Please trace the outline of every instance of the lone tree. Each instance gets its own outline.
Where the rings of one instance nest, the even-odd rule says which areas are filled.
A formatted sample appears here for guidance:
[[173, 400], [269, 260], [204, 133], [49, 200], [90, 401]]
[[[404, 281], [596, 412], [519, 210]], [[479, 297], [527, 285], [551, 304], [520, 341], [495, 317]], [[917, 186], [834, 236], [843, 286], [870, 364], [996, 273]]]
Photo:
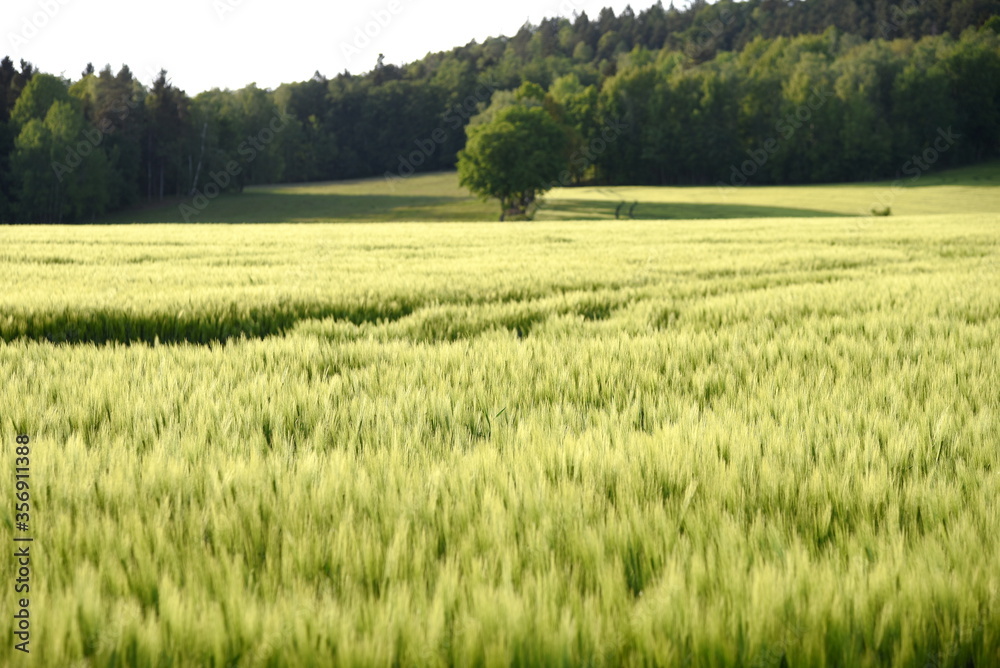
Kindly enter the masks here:
[[555, 184], [567, 165], [567, 139], [565, 131], [544, 108], [538, 107], [513, 106], [501, 110], [488, 123], [469, 127], [466, 148], [458, 153], [458, 172], [461, 184], [484, 199], [496, 198], [501, 202], [501, 220], [531, 218], [536, 197]]

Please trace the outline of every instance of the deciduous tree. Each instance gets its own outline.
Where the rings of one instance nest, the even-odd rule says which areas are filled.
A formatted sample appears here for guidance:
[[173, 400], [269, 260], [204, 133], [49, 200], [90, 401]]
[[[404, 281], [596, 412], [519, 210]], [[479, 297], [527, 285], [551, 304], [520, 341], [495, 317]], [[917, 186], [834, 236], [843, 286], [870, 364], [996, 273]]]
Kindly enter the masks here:
[[499, 112], [491, 122], [470, 128], [466, 148], [459, 153], [458, 170], [461, 184], [484, 199], [498, 199], [501, 207], [500, 220], [531, 218], [537, 197], [566, 169], [566, 135], [563, 129], [543, 107], [512, 106]]

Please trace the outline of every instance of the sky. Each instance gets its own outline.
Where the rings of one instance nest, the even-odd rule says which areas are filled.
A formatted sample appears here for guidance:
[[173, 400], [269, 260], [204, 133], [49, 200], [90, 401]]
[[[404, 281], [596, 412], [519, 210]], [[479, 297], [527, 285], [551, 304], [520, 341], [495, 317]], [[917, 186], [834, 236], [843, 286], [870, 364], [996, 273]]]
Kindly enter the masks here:
[[[174, 85], [193, 95], [215, 87], [237, 89], [254, 82], [260, 88], [275, 88], [282, 83], [309, 79], [317, 70], [329, 78], [346, 70], [356, 74], [371, 70], [382, 52], [386, 63], [401, 64], [420, 59], [429, 52], [446, 50], [497, 35], [513, 35], [527, 20], [537, 25], [543, 17], [568, 16], [584, 11], [593, 19], [604, 5], [612, 7], [618, 15], [630, 3], [636, 14], [654, 4], [655, 0], [511, 0], [496, 3], [467, 0], [332, 0], [172, 0], [168, 3], [149, 0], [4, 0], [0, 24], [1, 54], [31, 62], [37, 69], [77, 80], [89, 61], [99, 70], [107, 63], [116, 73], [124, 63], [147, 86], [163, 67]], [[677, 1], [678, 9], [688, 3]]]

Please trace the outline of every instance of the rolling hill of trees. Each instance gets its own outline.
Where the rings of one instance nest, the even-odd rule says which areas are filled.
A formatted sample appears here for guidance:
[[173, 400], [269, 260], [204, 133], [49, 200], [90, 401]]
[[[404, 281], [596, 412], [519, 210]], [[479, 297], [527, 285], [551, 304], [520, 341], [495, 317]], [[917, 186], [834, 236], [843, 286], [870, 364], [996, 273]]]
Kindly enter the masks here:
[[466, 141], [466, 127], [511, 104], [542, 105], [567, 133], [566, 181], [621, 184], [715, 184], [828, 182], [893, 177], [988, 159], [1000, 153], [1000, 0], [874, 2], [863, 0], [723, 0], [679, 10], [658, 4], [644, 12], [602, 10], [597, 17], [552, 18], [512, 35], [437, 53], [403, 67], [380, 64], [367, 74], [323, 76], [265, 91], [252, 85], [237, 91], [213, 90], [192, 97], [172, 84], [165, 71], [146, 86], [126, 66], [117, 72], [88, 66], [74, 82], [37, 71], [29, 62], [0, 61], [0, 222], [49, 223], [90, 221], [107, 212], [172, 198], [205, 199], [253, 184], [384, 176], [393, 180], [416, 172], [451, 169]]

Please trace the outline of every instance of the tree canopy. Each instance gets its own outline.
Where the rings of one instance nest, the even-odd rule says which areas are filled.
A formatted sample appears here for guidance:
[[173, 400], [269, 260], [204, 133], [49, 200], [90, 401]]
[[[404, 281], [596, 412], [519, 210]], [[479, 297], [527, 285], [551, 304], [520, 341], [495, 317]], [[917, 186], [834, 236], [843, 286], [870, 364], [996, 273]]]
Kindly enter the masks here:
[[458, 171], [461, 184], [482, 197], [499, 199], [501, 208], [500, 220], [530, 218], [538, 195], [549, 187], [566, 167], [567, 140], [563, 129], [544, 108], [516, 105], [501, 109], [489, 122], [470, 127], [467, 145], [458, 155]]
[[935, 156], [934, 167], [953, 166], [1000, 156], [1000, 0], [944, 0], [932, 3], [844, 0], [720, 0], [714, 3], [694, 2], [682, 11], [657, 4], [642, 12], [602, 10], [596, 17], [550, 18], [507, 37], [496, 37], [431, 55], [405, 66], [383, 65], [359, 75], [322, 76], [264, 91], [252, 84], [240, 90], [211, 90], [190, 97], [161, 72], [150, 82], [139, 81], [130, 69], [86, 68], [75, 82], [36, 71], [32, 63], [0, 60], [0, 222], [86, 221], [109, 211], [144, 203], [196, 197], [207, 190], [238, 192], [248, 185], [383, 176], [390, 178], [454, 168], [472, 130], [510, 106], [541, 107], [563, 131], [567, 145], [559, 183], [672, 184], [806, 183], [895, 177], [944, 133], [955, 140]]

